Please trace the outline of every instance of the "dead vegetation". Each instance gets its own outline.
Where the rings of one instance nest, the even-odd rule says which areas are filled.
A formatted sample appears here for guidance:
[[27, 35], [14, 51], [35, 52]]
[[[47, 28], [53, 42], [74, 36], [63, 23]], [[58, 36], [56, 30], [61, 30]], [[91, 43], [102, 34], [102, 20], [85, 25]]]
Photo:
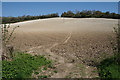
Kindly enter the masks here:
[[10, 32], [10, 24], [6, 25], [7, 24], [3, 24], [1, 25], [2, 37], [2, 60], [11, 60], [14, 55], [13, 56], [14, 47], [11, 45], [8, 44], [13, 41], [15, 37], [13, 36], [14, 30], [18, 27], [20, 26], [14, 27]]

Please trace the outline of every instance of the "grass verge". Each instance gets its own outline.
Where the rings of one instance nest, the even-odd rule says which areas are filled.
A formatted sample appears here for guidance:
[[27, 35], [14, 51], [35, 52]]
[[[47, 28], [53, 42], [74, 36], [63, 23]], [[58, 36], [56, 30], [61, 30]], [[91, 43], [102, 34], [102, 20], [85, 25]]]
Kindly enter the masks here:
[[31, 56], [33, 55], [18, 52], [15, 54], [17, 54], [13, 59], [12, 61], [8, 61], [4, 60], [2, 62], [2, 75], [3, 79], [5, 78], [9, 79], [7, 78], [31, 78], [31, 76], [34, 70], [36, 70], [42, 66], [52, 65], [50, 60], [48, 60], [43, 56]]

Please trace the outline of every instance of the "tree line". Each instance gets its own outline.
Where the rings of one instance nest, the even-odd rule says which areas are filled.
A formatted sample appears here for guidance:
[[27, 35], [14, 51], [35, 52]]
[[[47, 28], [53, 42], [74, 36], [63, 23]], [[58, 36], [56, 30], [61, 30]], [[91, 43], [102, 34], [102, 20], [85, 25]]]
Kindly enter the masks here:
[[74, 14], [72, 11], [68, 11], [61, 14], [61, 17], [65, 17], [78, 18], [109, 18], [116, 19], [120, 19], [120, 15], [115, 13], [110, 13], [109, 11], [105, 12], [98, 11], [92, 10], [94, 11], [86, 10], [82, 10], [84, 11], [79, 12], [81, 11], [76, 11]]
[[25, 16], [27, 15], [15, 17], [2, 17], [2, 22], [3, 24], [10, 23], [14, 23], [24, 21], [31, 20], [40, 19], [51, 18], [55, 17], [59, 17], [58, 13], [55, 13], [46, 15], [35, 16], [31, 16], [29, 15]]
[[[120, 14], [112, 13], [108, 12], [110, 11], [104, 12], [98, 11], [92, 10], [94, 11], [88, 10], [84, 10], [82, 11], [78, 11], [74, 12], [70, 11], [64, 12], [61, 14], [61, 17], [74, 18], [109, 18], [116, 19], [120, 19]], [[31, 20], [40, 19], [51, 18], [56, 17], [60, 17], [58, 13], [55, 13], [46, 15], [35, 16], [31, 16], [29, 15], [25, 16], [27, 15], [15, 17], [2, 17], [2, 23], [4, 24], [8, 23], [12, 23], [24, 21]]]

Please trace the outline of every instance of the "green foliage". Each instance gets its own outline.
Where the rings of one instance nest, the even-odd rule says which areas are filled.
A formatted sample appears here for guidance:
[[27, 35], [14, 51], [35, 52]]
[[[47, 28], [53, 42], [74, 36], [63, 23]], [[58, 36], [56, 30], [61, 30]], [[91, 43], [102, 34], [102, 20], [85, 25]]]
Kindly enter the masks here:
[[34, 72], [34, 74], [38, 75], [40, 73], [38, 72]]
[[67, 11], [67, 14], [66, 12], [62, 13], [61, 17], [73, 17], [74, 15], [75, 14], [71, 11]]
[[54, 72], [55, 73], [57, 73], [56, 69]]
[[116, 57], [113, 57], [106, 59], [101, 62], [98, 66], [98, 71], [101, 78], [120, 78], [120, 65], [118, 65], [118, 64], [115, 60]]
[[[85, 10], [82, 10], [84, 11], [79, 12], [81, 11], [76, 11], [76, 13], [74, 13], [71, 11], [63, 12], [61, 15], [61, 17], [76, 18], [93, 18], [91, 17], [98, 18], [107, 18], [120, 19], [120, 15], [115, 13], [110, 13], [109, 11], [105, 12], [98, 11], [92, 10], [94, 11], [88, 10], [89, 11]], [[31, 16], [29, 15], [25, 16], [27, 15], [15, 17], [2, 17], [2, 22], [3, 24], [10, 23], [14, 23], [24, 21], [31, 20], [40, 19], [51, 18], [55, 17], [59, 17], [59, 14], [58, 13], [55, 13], [46, 15], [35, 16]]]
[[12, 23], [24, 21], [30, 20], [41, 19], [48, 18], [59, 17], [58, 13], [55, 13], [46, 15], [34, 16], [26, 15], [28, 16], [23, 15], [25, 16], [12, 17], [2, 17], [2, 23], [4, 24], [8, 23]]
[[38, 78], [47, 78], [49, 76], [43, 75], [42, 76], [38, 76]]
[[81, 11], [76, 11], [76, 13], [71, 12], [73, 11], [68, 11], [61, 14], [61, 17], [76, 18], [93, 18], [91, 17], [98, 18], [107, 18], [120, 19], [120, 15], [115, 13], [110, 13], [109, 11], [105, 12], [98, 11], [92, 10], [94, 11], [87, 10], [89, 11], [85, 10], [82, 10], [84, 11], [79, 12]]
[[[51, 65], [51, 61], [50, 60], [46, 60], [46, 58], [42, 56], [32, 56], [29, 54], [19, 53], [19, 51], [12, 61], [4, 61], [6, 60], [2, 61], [2, 69], [3, 73], [2, 71], [2, 77], [5, 78], [30, 78], [33, 72], [33, 70], [36, 70], [42, 66], [44, 66]], [[37, 74], [36, 71], [35, 73]]]
[[[113, 41], [111, 43], [113, 48], [114, 54], [114, 56], [110, 58], [108, 58], [104, 60], [98, 65], [98, 69], [100, 77], [104, 79], [106, 78], [110, 78], [118, 80], [120, 80], [120, 29], [118, 24], [118, 28], [114, 28], [114, 29], [116, 36], [117, 41]], [[104, 14], [109, 15], [107, 17], [110, 15], [110, 14], [111, 13], [107, 12]], [[114, 15], [116, 14], [111, 14], [113, 15]], [[117, 42], [117, 45], [116, 43]]]
[[[114, 28], [114, 33], [115, 31], [117, 42], [116, 40], [117, 43], [116, 44], [112, 42], [111, 42], [113, 46], [114, 53], [116, 53], [115, 56], [117, 56], [116, 59], [117, 62], [120, 66], [120, 26], [119, 23], [117, 28]], [[114, 42], [115, 42], [115, 41], [114, 40]]]
[[47, 70], [47, 67], [42, 68], [45, 70]]

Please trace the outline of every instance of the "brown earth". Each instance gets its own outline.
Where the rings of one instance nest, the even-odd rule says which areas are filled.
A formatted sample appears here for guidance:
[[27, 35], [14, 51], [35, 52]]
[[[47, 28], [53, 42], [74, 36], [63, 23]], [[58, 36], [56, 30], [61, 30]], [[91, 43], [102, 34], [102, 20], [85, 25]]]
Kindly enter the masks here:
[[12, 26], [16, 26], [19, 25], [20, 27], [15, 30], [15, 34], [14, 34], [16, 37], [12, 44], [16, 49], [20, 49], [22, 51], [29, 53], [33, 55], [44, 55], [48, 58], [52, 60], [53, 60], [53, 65], [56, 66], [57, 72], [56, 74], [51, 75], [51, 77], [56, 78], [70, 78], [68, 77], [77, 78], [81, 78], [79, 77], [85, 78], [89, 78], [98, 77], [98, 73], [96, 67], [96, 66], [99, 62], [101, 60], [112, 55], [113, 55], [112, 45], [110, 43], [111, 39], [112, 41], [114, 36], [113, 29], [113, 27], [117, 27], [117, 25], [118, 21], [113, 19], [93, 18], [82, 18], [78, 19], [68, 18], [52, 18], [50, 19], [36, 20], [23, 22], [12, 24]]

